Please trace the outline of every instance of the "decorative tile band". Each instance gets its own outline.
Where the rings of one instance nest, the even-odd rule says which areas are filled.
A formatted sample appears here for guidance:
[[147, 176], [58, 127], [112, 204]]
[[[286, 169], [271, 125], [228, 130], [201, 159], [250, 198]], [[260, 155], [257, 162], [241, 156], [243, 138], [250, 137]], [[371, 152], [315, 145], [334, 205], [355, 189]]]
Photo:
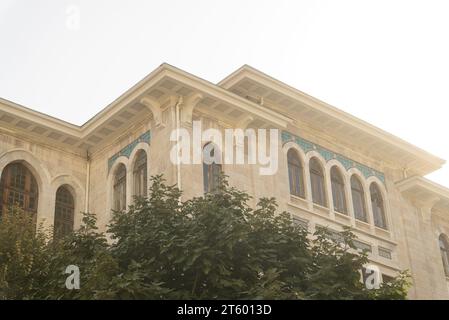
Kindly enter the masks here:
[[385, 184], [385, 176], [383, 173], [352, 160], [347, 158], [344, 156], [337, 153], [331, 151], [309, 141], [285, 131], [282, 131], [282, 143], [284, 144], [292, 141], [296, 143], [306, 154], [311, 151], [317, 151], [327, 162], [333, 159], [335, 159], [341, 163], [345, 167], [346, 171], [352, 168], [356, 168], [367, 178], [374, 176], [380, 179]]
[[110, 170], [117, 159], [122, 156], [129, 158], [131, 154], [137, 145], [142, 142], [147, 144], [150, 145], [151, 137], [151, 132], [147, 131], [138, 138], [115, 154], [110, 158], [108, 160], [108, 171]]

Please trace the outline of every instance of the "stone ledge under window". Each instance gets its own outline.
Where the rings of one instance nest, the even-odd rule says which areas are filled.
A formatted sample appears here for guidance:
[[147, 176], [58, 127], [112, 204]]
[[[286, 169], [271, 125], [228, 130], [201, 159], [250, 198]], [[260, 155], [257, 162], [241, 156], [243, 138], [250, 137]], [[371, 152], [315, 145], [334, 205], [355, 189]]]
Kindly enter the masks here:
[[371, 231], [371, 225], [369, 223], [359, 220], [356, 219], [355, 222], [356, 227], [362, 230], [369, 231]]
[[375, 227], [375, 231], [376, 235], [380, 235], [378, 236], [390, 238], [391, 236], [389, 231], [385, 229], [377, 227]]
[[306, 199], [293, 195], [290, 195], [290, 202], [296, 205], [298, 205], [305, 208], [308, 208], [308, 203]]
[[343, 214], [335, 211], [334, 213], [335, 215], [336, 220], [344, 223], [349, 225], [351, 221], [351, 219], [349, 215]]
[[[330, 223], [334, 223], [342, 227], [349, 227], [356, 233], [360, 233], [365, 235], [385, 242], [391, 245], [397, 246], [397, 242], [391, 237], [391, 234], [387, 237], [379, 235], [375, 233], [371, 229], [371, 225], [363, 222], [360, 222], [368, 227], [362, 228], [358, 228], [357, 223], [353, 227], [350, 222], [351, 221], [343, 222], [338, 219], [331, 218], [330, 215], [323, 214], [319, 214], [316, 210], [311, 210], [307, 207], [302, 206], [296, 203], [289, 201], [287, 205], [297, 210], [302, 210], [305, 214], [321, 218], [326, 220]], [[313, 219], [310, 221], [313, 222]]]
[[322, 215], [329, 216], [330, 212], [330, 209], [321, 205], [314, 203], [313, 204], [314, 211], [315, 211]]

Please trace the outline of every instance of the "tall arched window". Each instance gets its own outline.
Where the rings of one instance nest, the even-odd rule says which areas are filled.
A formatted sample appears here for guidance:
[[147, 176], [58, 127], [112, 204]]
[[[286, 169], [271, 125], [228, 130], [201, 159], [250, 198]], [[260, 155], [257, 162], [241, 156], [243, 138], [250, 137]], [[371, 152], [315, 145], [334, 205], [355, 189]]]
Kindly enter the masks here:
[[385, 214], [384, 203], [382, 195], [378, 187], [375, 183], [372, 183], [370, 187], [371, 202], [373, 214], [374, 222], [375, 226], [385, 229], [387, 229], [387, 226]]
[[443, 234], [441, 234], [439, 238], [439, 243], [441, 255], [445, 273], [446, 276], [449, 277], [449, 245], [448, 238]]
[[127, 209], [126, 208], [126, 169], [124, 165], [120, 164], [116, 170], [115, 173], [114, 177], [113, 192], [113, 209], [118, 211]]
[[359, 179], [354, 175], [351, 178], [351, 186], [352, 194], [353, 206], [355, 218], [361, 221], [368, 222], [367, 218], [365, 202], [364, 191], [361, 183]]
[[304, 187], [303, 172], [303, 168], [299, 157], [296, 151], [293, 148], [289, 149], [287, 154], [288, 164], [289, 183], [290, 189], [290, 193], [293, 195], [304, 198], [305, 196]]
[[339, 169], [335, 166], [331, 168], [331, 180], [332, 192], [333, 198], [334, 210], [340, 213], [347, 214], [347, 210], [345, 193], [345, 189], [343, 177]]
[[327, 206], [326, 195], [325, 190], [324, 175], [322, 166], [316, 158], [312, 158], [309, 165], [310, 167], [310, 175], [312, 192], [312, 196], [313, 202], [322, 206]]
[[26, 212], [33, 215], [34, 219], [36, 216], [38, 205], [38, 186], [35, 178], [29, 169], [20, 162], [16, 162], [6, 166], [2, 173], [0, 184], [0, 214], [6, 211], [10, 206], [18, 206]]
[[61, 238], [73, 232], [74, 224], [74, 212], [75, 208], [73, 195], [66, 186], [61, 186], [56, 193], [55, 209], [54, 226], [54, 236], [56, 239]]
[[133, 175], [134, 185], [134, 191], [133, 195], [138, 197], [141, 196], [146, 196], [148, 191], [147, 182], [147, 154], [144, 150], [140, 150], [136, 155], [136, 159], [134, 165]]
[[217, 146], [213, 143], [209, 143], [204, 146], [203, 151], [203, 179], [204, 189], [205, 193], [211, 192], [215, 190], [218, 186], [219, 182], [219, 178], [222, 171], [221, 158], [221, 152]]

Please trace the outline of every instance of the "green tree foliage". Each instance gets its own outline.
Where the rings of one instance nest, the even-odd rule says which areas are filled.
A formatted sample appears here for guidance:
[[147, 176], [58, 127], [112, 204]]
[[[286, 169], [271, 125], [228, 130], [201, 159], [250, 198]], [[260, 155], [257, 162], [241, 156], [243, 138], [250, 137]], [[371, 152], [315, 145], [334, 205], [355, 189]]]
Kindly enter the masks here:
[[47, 239], [40, 225], [36, 232], [36, 225], [32, 216], [24, 213], [20, 209], [13, 207], [7, 213], [3, 213], [0, 217], [0, 299], [26, 299], [34, 292], [38, 290], [40, 285], [39, 280], [42, 272], [41, 267], [46, 266], [46, 256], [44, 252]]
[[[366, 254], [357, 252], [353, 245], [354, 235], [348, 230], [342, 233], [339, 241], [332, 240], [325, 228], [311, 235], [302, 227], [294, 223], [287, 212], [278, 213], [275, 199], [262, 199], [254, 210], [248, 204], [250, 198], [246, 193], [230, 187], [223, 178], [218, 189], [202, 197], [180, 202], [181, 193], [177, 188], [167, 185], [160, 175], [152, 178], [149, 198], [138, 198], [128, 210], [114, 213], [106, 235], [97, 231], [94, 215], [85, 214], [82, 227], [71, 235], [58, 241], [49, 241], [41, 228], [36, 233], [33, 222], [18, 213], [4, 214], [0, 226], [0, 299], [402, 299], [406, 298], [409, 281], [408, 275], [403, 273], [377, 290], [367, 290], [360, 280], [360, 270], [368, 261]], [[69, 265], [77, 265], [81, 272], [81, 290], [66, 290], [64, 270]]]

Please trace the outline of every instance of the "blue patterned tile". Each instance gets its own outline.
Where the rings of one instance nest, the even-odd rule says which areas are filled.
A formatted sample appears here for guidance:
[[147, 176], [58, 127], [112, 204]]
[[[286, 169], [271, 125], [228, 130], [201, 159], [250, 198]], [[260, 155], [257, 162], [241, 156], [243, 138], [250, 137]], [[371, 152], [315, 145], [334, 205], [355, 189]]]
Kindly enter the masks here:
[[138, 138], [108, 159], [108, 171], [110, 170], [117, 159], [122, 156], [129, 158], [131, 154], [137, 145], [142, 142], [146, 143], [150, 146], [151, 138], [151, 131], [147, 131]]
[[333, 159], [335, 159], [341, 163], [345, 168], [346, 170], [350, 170], [352, 168], [356, 168], [367, 178], [374, 176], [378, 178], [385, 184], [385, 175], [382, 173], [367, 166], [347, 158], [344, 156], [329, 150], [288, 132], [284, 131], [282, 133], [282, 141], [285, 142], [294, 141], [306, 154], [311, 151], [315, 150], [319, 152], [327, 162]]
[[291, 134], [287, 132], [283, 131], [281, 135], [282, 143], [284, 143], [288, 142], [292, 140]]
[[351, 160], [347, 159], [347, 158], [340, 155], [337, 155], [336, 159], [344, 166], [347, 171], [353, 167], [354, 167], [354, 162]]

